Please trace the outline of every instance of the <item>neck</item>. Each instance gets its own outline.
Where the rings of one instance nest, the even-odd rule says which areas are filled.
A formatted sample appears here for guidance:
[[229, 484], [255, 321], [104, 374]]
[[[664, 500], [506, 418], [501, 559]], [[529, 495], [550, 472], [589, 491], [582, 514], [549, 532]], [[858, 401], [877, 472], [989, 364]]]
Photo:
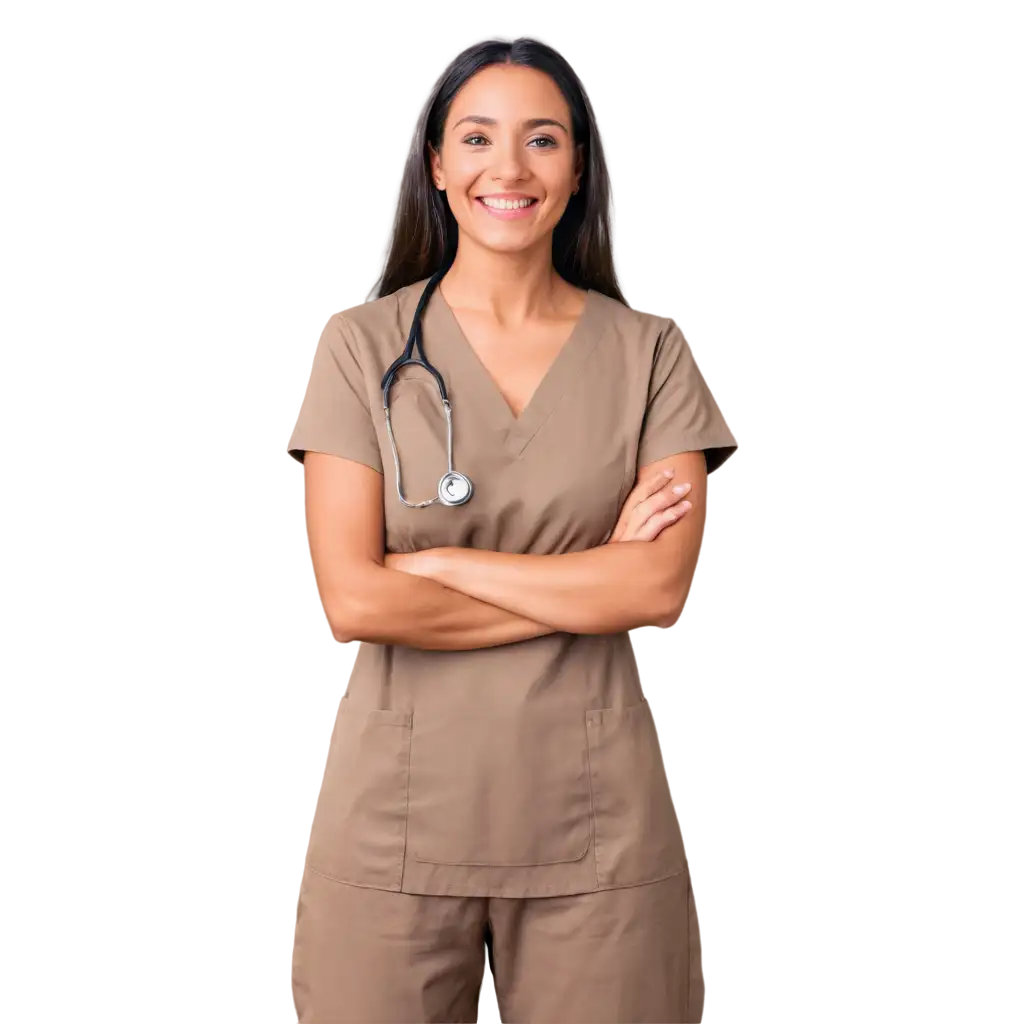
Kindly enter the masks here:
[[516, 324], [530, 319], [548, 317], [563, 304], [566, 285], [553, 267], [549, 241], [546, 248], [522, 253], [497, 253], [460, 238], [458, 250], [452, 265], [438, 286], [446, 302], [453, 308], [468, 309], [489, 315], [501, 323]]

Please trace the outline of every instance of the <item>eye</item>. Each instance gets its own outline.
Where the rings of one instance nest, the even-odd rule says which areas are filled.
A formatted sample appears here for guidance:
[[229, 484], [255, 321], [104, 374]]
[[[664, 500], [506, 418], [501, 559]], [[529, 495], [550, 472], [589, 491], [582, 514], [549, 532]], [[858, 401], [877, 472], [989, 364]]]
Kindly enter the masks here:
[[541, 136], [531, 140], [531, 142], [541, 142], [550, 143], [550, 145], [539, 146], [535, 148], [550, 148], [557, 145], [557, 141], [549, 136]]
[[475, 134], [465, 138], [463, 141], [469, 143], [474, 139], [481, 139], [486, 141], [485, 137], [480, 134]]

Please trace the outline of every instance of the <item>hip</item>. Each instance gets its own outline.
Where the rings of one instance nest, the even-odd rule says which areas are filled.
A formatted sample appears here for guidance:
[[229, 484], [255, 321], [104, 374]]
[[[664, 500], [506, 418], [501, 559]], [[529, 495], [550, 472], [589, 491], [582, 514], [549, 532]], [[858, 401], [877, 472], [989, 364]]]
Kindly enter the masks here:
[[553, 698], [506, 708], [454, 709], [428, 705], [409, 710], [362, 704], [347, 694], [340, 700], [307, 849], [306, 866], [327, 879], [418, 894], [517, 897], [563, 895], [648, 883], [686, 870], [686, 855], [651, 706], [645, 697], [611, 707], [577, 708]]

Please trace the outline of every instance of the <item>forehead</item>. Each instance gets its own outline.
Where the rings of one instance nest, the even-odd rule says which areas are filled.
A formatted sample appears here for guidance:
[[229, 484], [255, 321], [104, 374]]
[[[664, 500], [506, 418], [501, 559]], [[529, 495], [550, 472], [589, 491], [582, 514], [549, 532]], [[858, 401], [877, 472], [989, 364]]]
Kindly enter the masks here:
[[553, 79], [540, 70], [516, 65], [491, 65], [472, 76], [457, 92], [448, 111], [445, 127], [450, 127], [466, 115], [479, 115], [493, 118], [501, 124], [511, 124], [534, 117], [552, 117], [567, 125], [570, 114], [568, 104]]

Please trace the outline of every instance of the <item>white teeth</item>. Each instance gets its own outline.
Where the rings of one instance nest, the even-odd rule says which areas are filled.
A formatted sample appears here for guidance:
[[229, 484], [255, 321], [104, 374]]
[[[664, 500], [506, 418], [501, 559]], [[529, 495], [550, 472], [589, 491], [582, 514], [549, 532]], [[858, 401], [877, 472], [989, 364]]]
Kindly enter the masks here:
[[517, 209], [531, 204], [537, 200], [531, 198], [511, 200], [481, 197], [481, 201], [487, 206], [498, 209]]

